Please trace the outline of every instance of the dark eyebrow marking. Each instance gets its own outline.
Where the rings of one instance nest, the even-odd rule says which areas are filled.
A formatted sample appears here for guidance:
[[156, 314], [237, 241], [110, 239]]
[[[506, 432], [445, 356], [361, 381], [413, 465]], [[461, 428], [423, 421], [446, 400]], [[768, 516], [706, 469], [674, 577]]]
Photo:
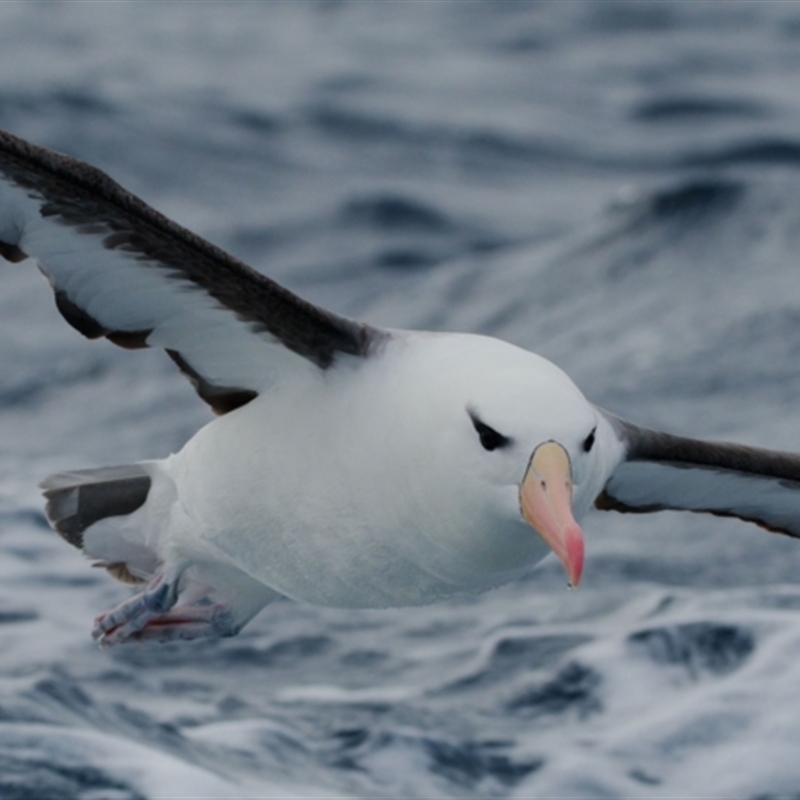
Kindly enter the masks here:
[[512, 440], [485, 423], [481, 420], [474, 411], [468, 409], [467, 412], [475, 429], [479, 436], [481, 444], [485, 450], [490, 451], [506, 447], [511, 444]]

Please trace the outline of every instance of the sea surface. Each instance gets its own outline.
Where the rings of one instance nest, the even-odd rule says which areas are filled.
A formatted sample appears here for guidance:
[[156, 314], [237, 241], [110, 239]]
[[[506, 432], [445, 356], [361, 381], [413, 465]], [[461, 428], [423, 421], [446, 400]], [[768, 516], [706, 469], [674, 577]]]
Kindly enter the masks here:
[[[565, 368], [592, 401], [638, 423], [679, 433], [800, 451], [800, 3], [767, 1], [335, 2], [25, 2], [0, 2], [0, 127], [94, 163], [154, 206], [316, 303], [379, 325], [489, 333], [537, 351]], [[235, 639], [97, 650], [89, 636], [93, 617], [129, 594], [47, 529], [36, 482], [52, 471], [167, 456], [211, 417], [162, 353], [125, 351], [84, 340], [58, 317], [49, 288], [30, 263], [0, 265], [0, 796], [6, 800], [134, 800], [172, 798], [800, 798], [800, 543], [736, 521], [674, 513], [629, 516], [597, 511], [584, 521], [588, 558], [580, 590], [567, 592], [560, 564], [550, 557], [522, 581], [480, 597], [423, 608], [357, 612], [279, 602], [268, 607]]]

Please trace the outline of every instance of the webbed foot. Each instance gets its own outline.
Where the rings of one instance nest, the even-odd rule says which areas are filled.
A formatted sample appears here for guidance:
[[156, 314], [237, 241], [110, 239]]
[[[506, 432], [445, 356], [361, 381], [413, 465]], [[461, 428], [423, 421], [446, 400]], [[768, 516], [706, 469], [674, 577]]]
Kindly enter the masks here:
[[[216, 638], [236, 635], [242, 626], [236, 625], [230, 607], [224, 604], [208, 604], [173, 608], [166, 613], [148, 620], [144, 627], [128, 635], [123, 641], [133, 641], [164, 642], [176, 640], [188, 640], [200, 638]], [[108, 645], [118, 643], [114, 641]]]
[[178, 586], [181, 571], [171, 570], [156, 575], [145, 590], [119, 605], [115, 608], [98, 616], [95, 620], [92, 636], [103, 648], [125, 641], [141, 630], [151, 621], [163, 615], [171, 609], [177, 601], [179, 591]]
[[233, 636], [262, 608], [278, 596], [277, 592], [239, 570], [227, 565], [190, 562], [184, 562], [171, 566], [155, 576], [146, 589], [113, 609], [97, 617], [92, 634], [102, 649], [128, 642], [162, 642], [191, 639]]

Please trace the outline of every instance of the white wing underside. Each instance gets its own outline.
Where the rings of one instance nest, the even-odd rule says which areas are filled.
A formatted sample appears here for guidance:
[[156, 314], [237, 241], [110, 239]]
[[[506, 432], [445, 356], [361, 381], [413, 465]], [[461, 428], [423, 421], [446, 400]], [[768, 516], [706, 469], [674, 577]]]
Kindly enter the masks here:
[[639, 513], [669, 509], [693, 511], [740, 518], [775, 532], [800, 538], [800, 456], [731, 444], [699, 441], [643, 429], [607, 414], [625, 447], [626, 457], [613, 472], [596, 503], [599, 509]]
[[[38, 205], [27, 199], [31, 215], [17, 246], [26, 253], [35, 254], [35, 260], [54, 288], [65, 292], [69, 300], [105, 329], [112, 331], [149, 331], [145, 337], [146, 345], [178, 351], [208, 381], [216, 386], [239, 387], [259, 392], [267, 388], [281, 370], [302, 364], [301, 360], [267, 333], [253, 330], [253, 325], [240, 320], [211, 297], [180, 277], [170, 277], [164, 268], [150, 268], [134, 253], [103, 248], [103, 239], [110, 234], [78, 233], [50, 218], [38, 218]], [[4, 194], [11, 190], [5, 182], [0, 190]]]
[[91, 338], [103, 336], [125, 347], [163, 346], [190, 378], [201, 396], [220, 413], [234, 408], [266, 389], [290, 369], [326, 369], [340, 356], [365, 357], [385, 333], [335, 315], [306, 302], [199, 237], [168, 220], [90, 165], [32, 145], [0, 130], [0, 255], [13, 262], [32, 256], [52, 284], [59, 309], [69, 323]]

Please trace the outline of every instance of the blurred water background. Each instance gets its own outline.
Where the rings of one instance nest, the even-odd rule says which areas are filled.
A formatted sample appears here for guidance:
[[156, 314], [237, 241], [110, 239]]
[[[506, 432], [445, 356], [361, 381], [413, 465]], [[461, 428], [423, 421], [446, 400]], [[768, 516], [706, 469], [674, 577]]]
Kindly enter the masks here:
[[[599, 404], [639, 423], [683, 433], [800, 451], [800, 3], [760, 1], [382, 2], [5, 2], [0, 5], [0, 127], [98, 165], [156, 207], [317, 303], [380, 325], [473, 331], [501, 336], [553, 359]], [[581, 590], [567, 593], [559, 565], [549, 558], [528, 579], [481, 597], [420, 609], [360, 613], [274, 603], [234, 640], [97, 650], [88, 637], [93, 615], [124, 599], [127, 592], [47, 530], [36, 483], [53, 470], [166, 456], [210, 417], [164, 356], [87, 342], [63, 324], [36, 269], [6, 264], [0, 276], [0, 795], [7, 800], [125, 800], [174, 797], [512, 797], [525, 798], [800, 797], [800, 544], [735, 521], [667, 513], [642, 517], [595, 513], [586, 520], [587, 564]]]

